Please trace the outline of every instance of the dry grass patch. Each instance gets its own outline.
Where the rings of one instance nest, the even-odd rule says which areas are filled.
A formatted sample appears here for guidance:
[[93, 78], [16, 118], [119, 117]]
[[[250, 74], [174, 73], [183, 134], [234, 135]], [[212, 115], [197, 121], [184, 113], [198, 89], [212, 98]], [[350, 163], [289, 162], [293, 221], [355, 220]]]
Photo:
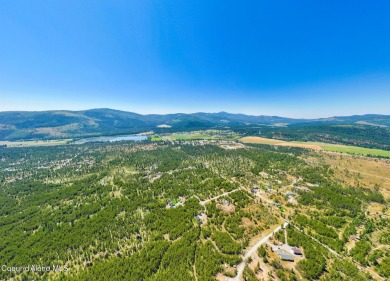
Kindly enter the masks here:
[[249, 143], [264, 144], [277, 145], [284, 142], [284, 141], [272, 139], [264, 138], [260, 137], [256, 137], [252, 136], [254, 137], [246, 137], [239, 139], [244, 143]]
[[217, 203], [217, 207], [222, 210], [222, 212], [229, 214], [231, 214], [235, 212], [235, 208], [234, 204], [223, 204]]
[[245, 137], [240, 140], [244, 143], [266, 144], [271, 145], [283, 146], [298, 147], [312, 149], [318, 150], [322, 150], [321, 146], [316, 144], [305, 143], [299, 142], [289, 142], [280, 140], [265, 138], [260, 137], [256, 137], [252, 136], [254, 137]]
[[325, 163], [330, 165], [335, 169], [336, 177], [341, 179], [348, 184], [353, 185], [358, 183], [369, 188], [374, 188], [375, 185], [379, 186], [380, 190], [383, 194], [385, 198], [390, 198], [390, 160], [373, 158], [343, 154], [331, 153], [322, 153], [321, 159]]
[[250, 218], [244, 217], [242, 219], [242, 225], [247, 229], [253, 228], [257, 225], [249, 219]]
[[322, 147], [320, 145], [308, 143], [294, 142], [286, 142], [278, 145], [283, 146], [285, 146], [298, 147], [311, 149], [318, 150], [322, 150]]

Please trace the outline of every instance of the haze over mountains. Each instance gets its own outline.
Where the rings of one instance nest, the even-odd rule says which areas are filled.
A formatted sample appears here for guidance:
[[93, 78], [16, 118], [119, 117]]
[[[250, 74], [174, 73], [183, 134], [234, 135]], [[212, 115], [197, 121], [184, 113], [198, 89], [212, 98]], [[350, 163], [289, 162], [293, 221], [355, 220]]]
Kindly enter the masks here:
[[0, 140], [42, 139], [71, 138], [105, 135], [138, 133], [148, 131], [161, 132], [167, 132], [206, 129], [227, 129], [248, 130], [260, 128], [272, 128], [276, 130], [297, 127], [303, 128], [309, 126], [321, 127], [346, 125], [361, 129], [368, 128], [388, 131], [390, 126], [390, 116], [373, 114], [313, 119], [297, 119], [274, 116], [267, 116], [263, 115], [257, 116], [242, 114], [233, 114], [225, 112], [213, 113], [205, 113], [201, 112], [189, 114], [180, 113], [172, 114], [151, 114], [143, 115], [135, 113], [109, 109], [92, 109], [80, 111], [72, 111], [64, 110], [27, 112], [29, 111], [18, 111], [0, 112]]
[[211, 113], [205, 113], [201, 112], [189, 114], [182, 113], [168, 114], [149, 114], [145, 115], [129, 112], [103, 108], [80, 111], [57, 110], [53, 111], [20, 111], [0, 112], [0, 130], [2, 139], [48, 138], [108, 134], [131, 133], [137, 133], [145, 131], [166, 129], [175, 130], [192, 130], [196, 129], [250, 127], [257, 125], [263, 125], [280, 127], [287, 126], [320, 125], [333, 125], [338, 124], [363, 125], [383, 127], [390, 127], [390, 116], [373, 114], [311, 119], [297, 119], [275, 116], [269, 116], [263, 115], [257, 116], [242, 114], [233, 114], [225, 112]]

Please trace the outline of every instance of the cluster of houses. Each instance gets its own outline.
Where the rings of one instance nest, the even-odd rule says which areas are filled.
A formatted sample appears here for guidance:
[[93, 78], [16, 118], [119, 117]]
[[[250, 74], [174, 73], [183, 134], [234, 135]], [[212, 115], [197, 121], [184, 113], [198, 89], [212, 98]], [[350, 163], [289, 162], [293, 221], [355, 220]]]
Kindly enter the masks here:
[[[251, 190], [251, 191], [253, 195], [257, 195], [260, 190], [259, 186], [255, 185], [254, 185]], [[274, 191], [272, 187], [273, 186], [268, 185], [268, 186], [263, 187], [263, 190], [268, 193], [269, 192], [270, 192]]]

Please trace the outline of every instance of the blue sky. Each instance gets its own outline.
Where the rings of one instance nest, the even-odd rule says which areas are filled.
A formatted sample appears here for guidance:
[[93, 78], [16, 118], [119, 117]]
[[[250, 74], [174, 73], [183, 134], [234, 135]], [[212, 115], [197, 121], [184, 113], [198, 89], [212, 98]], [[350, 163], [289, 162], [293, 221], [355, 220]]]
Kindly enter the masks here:
[[195, 112], [215, 112], [222, 111], [307, 118], [370, 113], [390, 114], [390, 40], [389, 1], [310, 1], [209, 1], [148, 1], [71, 1], [12, 1], [0, 0], [0, 110], [84, 109], [106, 107], [144, 113]]

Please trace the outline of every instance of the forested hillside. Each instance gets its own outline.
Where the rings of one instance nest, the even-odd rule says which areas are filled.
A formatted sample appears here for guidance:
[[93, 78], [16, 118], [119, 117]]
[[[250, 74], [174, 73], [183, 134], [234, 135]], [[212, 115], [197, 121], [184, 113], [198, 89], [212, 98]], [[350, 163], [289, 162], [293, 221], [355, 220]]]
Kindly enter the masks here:
[[296, 119], [273, 116], [256, 116], [241, 114], [232, 114], [224, 112], [215, 113], [171, 114], [162, 115], [154, 114], [143, 115], [135, 113], [109, 109], [91, 109], [93, 110], [75, 111], [10, 112], [0, 112], [0, 141], [66, 139], [75, 139], [87, 137], [127, 134], [133, 134], [145, 132], [166, 133], [211, 129], [225, 130], [229, 129], [234, 130], [244, 135], [258, 135], [264, 137], [284, 140], [307, 141], [316, 141], [359, 146], [390, 150], [390, 116], [384, 115], [370, 115], [335, 117], [319, 119]]
[[386, 150], [390, 150], [390, 128], [364, 125], [317, 125], [309, 126], [305, 125], [301, 126], [295, 125], [284, 127], [271, 127], [267, 126], [251, 128], [238, 128], [234, 130], [237, 132], [247, 136], [255, 135], [270, 138], [289, 141], [306, 141], [321, 142], [333, 144], [341, 144], [364, 147], [371, 148], [377, 148]]
[[[257, 145], [247, 146], [233, 142], [222, 145], [205, 143], [200, 141], [182, 141], [175, 144], [145, 142], [140, 144], [123, 142], [106, 144], [100, 143], [51, 147], [21, 148], [0, 148], [0, 263], [9, 267], [23, 265], [58, 266], [57, 270], [29, 272], [1, 271], [0, 279], [38, 280], [222, 280], [239, 275], [246, 280], [302, 280], [369, 280], [369, 275], [384, 279], [389, 277], [389, 251], [387, 235], [389, 230], [388, 201], [379, 187], [365, 186], [361, 183], [354, 186], [344, 184], [331, 167], [324, 164], [314, 165], [306, 160], [318, 156], [306, 149]], [[295, 256], [293, 262], [282, 260], [269, 246], [284, 244], [286, 237], [289, 247], [297, 246], [303, 252], [303, 256]], [[247, 259], [242, 258], [260, 239], [274, 231], [275, 235], [271, 237]], [[370, 214], [366, 209], [374, 203], [381, 207], [376, 214]], [[285, 235], [279, 226], [289, 221]]]

